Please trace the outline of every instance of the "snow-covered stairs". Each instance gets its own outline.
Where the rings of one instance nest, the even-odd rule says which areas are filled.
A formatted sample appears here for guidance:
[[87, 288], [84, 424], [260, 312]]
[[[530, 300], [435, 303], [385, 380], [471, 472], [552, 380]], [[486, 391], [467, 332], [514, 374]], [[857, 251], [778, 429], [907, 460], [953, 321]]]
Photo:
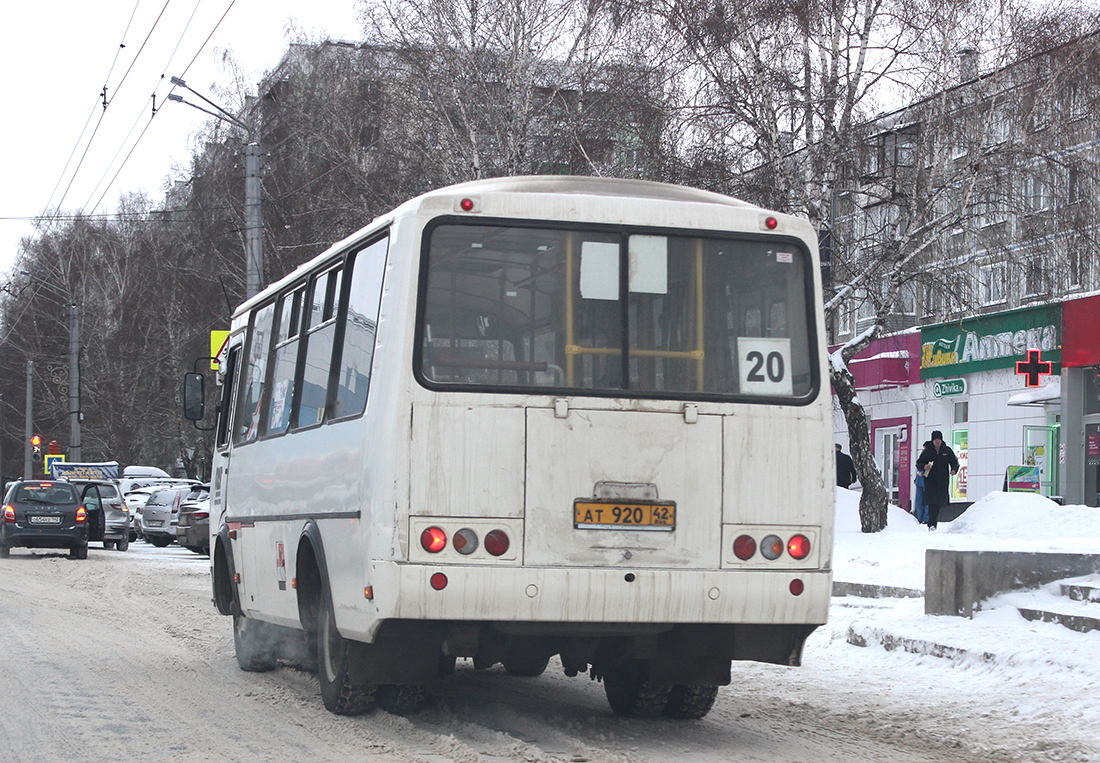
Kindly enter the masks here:
[[1059, 594], [1054, 601], [1045, 601], [1041, 608], [1025, 606], [1017, 606], [1018, 610], [1022, 616], [1030, 621], [1039, 621], [1055, 623], [1079, 632], [1086, 632], [1100, 630], [1100, 577], [1095, 576], [1087, 578], [1060, 582], [1047, 587], [1052, 594], [1055, 590]]

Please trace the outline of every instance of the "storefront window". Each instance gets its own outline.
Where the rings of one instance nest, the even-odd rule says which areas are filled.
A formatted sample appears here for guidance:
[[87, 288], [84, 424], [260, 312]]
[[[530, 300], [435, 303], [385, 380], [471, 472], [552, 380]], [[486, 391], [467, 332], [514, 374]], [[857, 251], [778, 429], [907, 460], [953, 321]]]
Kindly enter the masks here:
[[1086, 415], [1100, 413], [1100, 366], [1093, 366], [1085, 369], [1085, 391], [1084, 412]]

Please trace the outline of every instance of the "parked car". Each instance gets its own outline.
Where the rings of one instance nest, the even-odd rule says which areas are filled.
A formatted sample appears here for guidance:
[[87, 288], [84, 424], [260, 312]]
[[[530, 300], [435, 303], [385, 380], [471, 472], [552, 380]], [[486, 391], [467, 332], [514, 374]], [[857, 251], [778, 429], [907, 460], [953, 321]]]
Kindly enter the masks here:
[[127, 550], [130, 542], [129, 531], [130, 520], [128, 507], [116, 481], [112, 480], [74, 480], [68, 480], [80, 492], [85, 493], [85, 487], [93, 486], [96, 491], [87, 491], [84, 497], [84, 503], [88, 517], [88, 538], [90, 542], [101, 541], [105, 549]]
[[200, 499], [190, 498], [181, 504], [178, 517], [177, 532], [177, 540], [178, 544], [194, 552], [209, 555], [209, 490]]
[[141, 523], [141, 532], [146, 541], [158, 547], [164, 547], [176, 540], [176, 530], [180, 505], [195, 491], [196, 497], [206, 487], [201, 485], [179, 485], [164, 487], [154, 492], [142, 508]]
[[202, 484], [195, 480], [159, 477], [140, 477], [136, 478], [124, 477], [118, 481], [128, 507], [130, 515], [130, 528], [129, 539], [133, 541], [143, 537], [142, 524], [143, 508], [145, 503], [152, 494], [162, 488], [173, 486]]
[[98, 501], [98, 491], [94, 485], [86, 485], [80, 490], [68, 482], [52, 480], [16, 481], [5, 494], [2, 520], [0, 524], [0, 557], [8, 557], [12, 547], [41, 548], [68, 548], [70, 558], [86, 560], [88, 552], [88, 512], [83, 501], [90, 494]]

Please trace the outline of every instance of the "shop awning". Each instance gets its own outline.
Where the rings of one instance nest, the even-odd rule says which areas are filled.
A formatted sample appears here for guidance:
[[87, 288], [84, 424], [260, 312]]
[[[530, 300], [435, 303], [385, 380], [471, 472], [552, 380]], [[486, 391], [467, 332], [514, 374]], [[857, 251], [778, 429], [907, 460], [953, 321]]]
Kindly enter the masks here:
[[1024, 392], [1011, 396], [1006, 403], [1010, 406], [1040, 406], [1054, 402], [1059, 402], [1061, 397], [1060, 382], [1060, 377], [1053, 377], [1050, 382], [1042, 386], [1028, 389]]

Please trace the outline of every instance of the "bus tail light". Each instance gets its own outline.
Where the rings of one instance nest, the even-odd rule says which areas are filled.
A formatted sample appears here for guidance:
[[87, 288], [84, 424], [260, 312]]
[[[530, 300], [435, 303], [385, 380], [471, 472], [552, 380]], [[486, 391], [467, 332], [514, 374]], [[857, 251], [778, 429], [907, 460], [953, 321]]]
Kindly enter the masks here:
[[441, 551], [445, 548], [447, 541], [447, 535], [441, 528], [432, 526], [426, 529], [421, 534], [420, 541], [423, 548], [430, 553], [437, 553]]
[[769, 535], [762, 540], [760, 547], [761, 553], [767, 560], [774, 560], [778, 558], [782, 555], [785, 545], [781, 538], [775, 535]]
[[430, 585], [434, 590], [439, 591], [445, 588], [448, 584], [448, 580], [445, 574], [441, 572], [435, 572], [430, 578]]
[[789, 585], [790, 594], [797, 596], [801, 595], [805, 589], [804, 582], [800, 579], [793, 579]]
[[500, 556], [504, 554], [508, 551], [510, 545], [510, 541], [507, 534], [502, 530], [496, 529], [487, 534], [484, 541], [485, 549], [488, 553], [494, 556]]
[[733, 549], [736, 556], [743, 561], [749, 560], [756, 553], [756, 542], [750, 535], [741, 535], [734, 540]]
[[788, 541], [787, 548], [788, 552], [794, 559], [801, 560], [806, 558], [810, 552], [810, 540], [805, 536], [800, 534], [796, 534]]
[[458, 531], [454, 536], [452, 540], [452, 547], [459, 553], [463, 555], [471, 555], [478, 547], [478, 538], [476, 533], [467, 527]]

